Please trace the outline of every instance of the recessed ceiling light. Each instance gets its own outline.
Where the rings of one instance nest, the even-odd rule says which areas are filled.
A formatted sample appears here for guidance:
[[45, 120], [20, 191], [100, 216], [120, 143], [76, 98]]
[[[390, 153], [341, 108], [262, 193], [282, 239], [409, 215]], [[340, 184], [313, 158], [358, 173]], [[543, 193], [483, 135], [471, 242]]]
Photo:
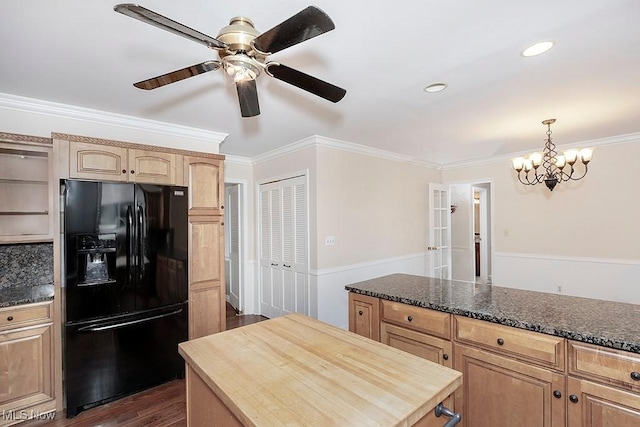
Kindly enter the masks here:
[[543, 53], [551, 49], [555, 44], [551, 41], [544, 41], [535, 44], [527, 48], [522, 52], [522, 56], [529, 57], [538, 55]]
[[447, 86], [445, 83], [435, 83], [425, 87], [423, 91], [431, 93], [438, 92], [444, 90]]

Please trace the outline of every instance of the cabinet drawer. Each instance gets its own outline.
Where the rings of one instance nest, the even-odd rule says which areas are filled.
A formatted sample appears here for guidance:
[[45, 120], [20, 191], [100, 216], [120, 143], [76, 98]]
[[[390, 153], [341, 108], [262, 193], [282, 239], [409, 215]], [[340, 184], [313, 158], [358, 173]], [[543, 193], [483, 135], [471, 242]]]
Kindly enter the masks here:
[[382, 320], [400, 325], [407, 328], [427, 333], [431, 335], [446, 339], [450, 339], [451, 335], [450, 322], [451, 314], [390, 301], [382, 300]]
[[457, 316], [454, 316], [454, 330], [455, 340], [461, 342], [492, 350], [493, 351], [559, 370], [564, 371], [565, 367], [565, 339], [543, 334], [495, 324], [484, 321]]
[[13, 328], [44, 321], [49, 321], [51, 318], [51, 303], [39, 303], [0, 309], [0, 329], [6, 329]]
[[615, 385], [630, 390], [640, 392], [640, 354], [632, 353], [569, 340], [568, 343], [569, 348], [568, 352], [569, 356], [568, 371], [572, 375], [594, 380], [603, 383]]

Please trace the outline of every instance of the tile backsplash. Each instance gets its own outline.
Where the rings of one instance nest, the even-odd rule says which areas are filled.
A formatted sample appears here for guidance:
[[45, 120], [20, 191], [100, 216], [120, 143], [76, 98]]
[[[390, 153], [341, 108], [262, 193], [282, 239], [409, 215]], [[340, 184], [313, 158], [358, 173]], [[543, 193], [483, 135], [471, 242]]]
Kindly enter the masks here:
[[53, 283], [53, 243], [36, 243], [30, 244], [0, 245], [0, 290], [3, 289], [49, 285]]

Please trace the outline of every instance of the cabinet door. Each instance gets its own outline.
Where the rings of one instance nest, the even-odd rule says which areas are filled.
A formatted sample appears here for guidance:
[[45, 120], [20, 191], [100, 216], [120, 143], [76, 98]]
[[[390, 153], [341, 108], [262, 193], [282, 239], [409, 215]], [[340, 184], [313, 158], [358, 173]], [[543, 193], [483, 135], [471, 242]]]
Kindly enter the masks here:
[[568, 427], [602, 427], [606, 426], [627, 427], [636, 427], [640, 425], [640, 397], [636, 394], [583, 380], [568, 377], [567, 389], [568, 409]]
[[454, 369], [463, 373], [463, 384], [455, 393], [455, 407], [457, 411], [462, 410], [462, 426], [473, 427], [502, 427], [525, 426], [558, 427], [565, 425], [566, 402], [565, 396], [565, 376], [556, 372], [470, 347], [454, 344]]
[[[52, 325], [49, 323], [45, 325], [26, 328], [14, 329], [0, 333], [0, 414], [15, 414], [19, 416], [21, 410], [51, 411], [55, 409], [54, 390], [51, 356], [52, 336]], [[3, 421], [0, 417], [0, 425], [4, 425]]]
[[188, 186], [189, 190], [189, 215], [222, 215], [224, 193], [223, 160], [206, 158], [192, 157], [185, 157], [184, 162], [184, 185]]
[[217, 216], [189, 216], [189, 309], [190, 339], [219, 332], [226, 329], [226, 309], [224, 271], [224, 230], [223, 217]]
[[97, 180], [123, 181], [127, 181], [128, 177], [127, 169], [128, 163], [128, 156], [126, 148], [77, 142], [69, 142], [70, 155], [69, 162], [69, 176], [73, 178]]
[[[176, 178], [182, 169], [182, 156], [170, 153], [134, 149], [130, 149], [128, 153], [129, 182], [148, 183], [163, 185], [177, 185]], [[182, 184], [182, 180], [180, 180], [180, 185]], [[178, 166], [178, 159], [180, 163]]]
[[362, 336], [372, 339], [376, 341], [380, 341], [380, 319], [379, 315], [380, 307], [379, 299], [364, 295], [357, 294], [349, 292], [349, 330]]
[[382, 322], [380, 328], [381, 342], [385, 344], [450, 368], [452, 368], [452, 343], [448, 341], [401, 327]]

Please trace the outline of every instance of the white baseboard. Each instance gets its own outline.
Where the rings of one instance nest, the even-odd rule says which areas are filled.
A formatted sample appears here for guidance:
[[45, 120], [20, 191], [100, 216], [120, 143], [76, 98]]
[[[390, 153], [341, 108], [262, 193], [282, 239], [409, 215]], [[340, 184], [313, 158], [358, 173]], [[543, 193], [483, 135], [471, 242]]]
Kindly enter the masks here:
[[493, 284], [498, 286], [537, 291], [636, 304], [640, 304], [640, 293], [637, 285], [640, 274], [640, 260], [603, 259], [597, 258], [554, 256], [535, 254], [503, 253], [494, 253], [493, 262]]
[[348, 329], [348, 293], [345, 289], [346, 285], [394, 273], [402, 273], [420, 275], [426, 275], [427, 252], [403, 256], [335, 268], [316, 270], [310, 274], [311, 316], [340, 328]]

